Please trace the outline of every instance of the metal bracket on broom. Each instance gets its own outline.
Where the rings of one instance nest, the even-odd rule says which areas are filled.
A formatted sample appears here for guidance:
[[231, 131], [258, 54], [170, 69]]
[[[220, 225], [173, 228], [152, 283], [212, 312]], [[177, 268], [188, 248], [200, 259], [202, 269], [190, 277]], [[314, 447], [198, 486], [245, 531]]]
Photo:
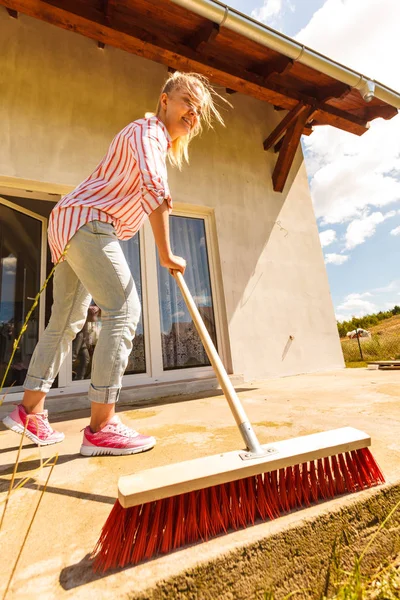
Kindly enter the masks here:
[[173, 275], [179, 287], [193, 321], [203, 344], [209, 359], [215, 371], [219, 383], [223, 391], [236, 422], [241, 435], [246, 445], [247, 451], [239, 454], [243, 460], [251, 460], [278, 453], [278, 450], [272, 446], [269, 447], [261, 446], [232, 384], [223, 365], [191, 294], [184, 279], [182, 274], [178, 271], [173, 271]]

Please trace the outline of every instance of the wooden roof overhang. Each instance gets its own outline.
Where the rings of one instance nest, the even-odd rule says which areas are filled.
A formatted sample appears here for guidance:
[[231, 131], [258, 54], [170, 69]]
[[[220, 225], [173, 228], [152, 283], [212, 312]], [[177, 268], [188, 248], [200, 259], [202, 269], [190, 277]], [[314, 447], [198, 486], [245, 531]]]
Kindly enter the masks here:
[[397, 108], [374, 96], [367, 104], [358, 90], [324, 73], [305, 65], [197, 14], [169, 0], [0, 0], [11, 17], [17, 18], [19, 12], [93, 39], [102, 48], [109, 45], [163, 64], [172, 69], [197, 72], [206, 75], [215, 84], [225, 87], [228, 92], [240, 92], [271, 104], [277, 109], [289, 111], [264, 142], [264, 150], [272, 148], [279, 153], [272, 178], [274, 190], [282, 192], [302, 134], [311, 135], [314, 126], [329, 125], [360, 136], [367, 131], [369, 121], [379, 117], [389, 119], [397, 114]]

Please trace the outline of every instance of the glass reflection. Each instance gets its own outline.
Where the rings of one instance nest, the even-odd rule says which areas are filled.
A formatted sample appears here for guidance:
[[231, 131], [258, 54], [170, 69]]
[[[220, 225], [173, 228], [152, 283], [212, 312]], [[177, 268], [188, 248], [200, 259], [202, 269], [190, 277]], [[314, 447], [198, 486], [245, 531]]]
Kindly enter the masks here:
[[[13, 349], [14, 342], [20, 332], [26, 316], [40, 287], [41, 231], [41, 222], [0, 203], [0, 383], [3, 378]], [[5, 381], [4, 391], [21, 391], [32, 354], [38, 340], [39, 320], [39, 305], [34, 311], [14, 356], [12, 364]]]
[[[178, 287], [168, 270], [158, 264], [158, 276], [163, 362], [163, 370], [204, 366], [209, 366], [210, 363]], [[204, 220], [199, 218], [193, 218], [174, 216], [170, 218], [170, 233], [172, 247], [174, 254], [184, 257], [187, 261], [187, 268], [185, 272], [185, 280], [193, 296], [202, 318], [215, 345], [216, 345], [216, 333], [206, 240]]]
[[[101, 310], [93, 301], [90, 307], [89, 306], [87, 319], [83, 328], [78, 334], [73, 342], [72, 349], [72, 380], [90, 379], [91, 375], [92, 358], [98, 339], [101, 328]], [[132, 374], [143, 373], [146, 371], [145, 348], [143, 325], [142, 281], [141, 279], [139, 233], [131, 239], [126, 241], [120, 242], [121, 246], [133, 276], [142, 308], [141, 314], [125, 374]]]

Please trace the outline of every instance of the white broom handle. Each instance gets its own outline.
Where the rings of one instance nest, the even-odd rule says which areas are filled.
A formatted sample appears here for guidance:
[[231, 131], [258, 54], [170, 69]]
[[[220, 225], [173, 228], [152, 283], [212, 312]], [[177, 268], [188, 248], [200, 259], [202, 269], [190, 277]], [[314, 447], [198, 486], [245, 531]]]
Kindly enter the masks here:
[[241, 425], [249, 423], [248, 419], [239, 399], [231, 382], [204, 323], [184, 279], [182, 274], [178, 271], [171, 271], [178, 284], [189, 311], [203, 344], [209, 359], [215, 371], [219, 383], [224, 393], [234, 417], [242, 435]]

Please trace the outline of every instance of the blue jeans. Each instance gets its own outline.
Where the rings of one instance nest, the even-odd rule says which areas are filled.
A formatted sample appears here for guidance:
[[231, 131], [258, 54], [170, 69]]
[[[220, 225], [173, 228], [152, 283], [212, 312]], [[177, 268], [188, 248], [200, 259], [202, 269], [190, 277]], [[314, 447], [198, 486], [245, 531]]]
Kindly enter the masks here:
[[132, 347], [132, 342], [140, 316], [140, 303], [132, 275], [112, 225], [98, 221], [91, 221], [78, 230], [71, 240], [64, 261], [55, 268], [53, 293], [54, 301], [50, 320], [36, 347], [30, 363], [24, 387], [28, 390], [48, 392], [71, 346], [72, 341], [85, 324], [87, 312], [92, 297], [102, 312], [102, 326], [93, 356], [89, 399], [94, 402], [109, 404], [117, 402], [121, 387], [121, 382]]

